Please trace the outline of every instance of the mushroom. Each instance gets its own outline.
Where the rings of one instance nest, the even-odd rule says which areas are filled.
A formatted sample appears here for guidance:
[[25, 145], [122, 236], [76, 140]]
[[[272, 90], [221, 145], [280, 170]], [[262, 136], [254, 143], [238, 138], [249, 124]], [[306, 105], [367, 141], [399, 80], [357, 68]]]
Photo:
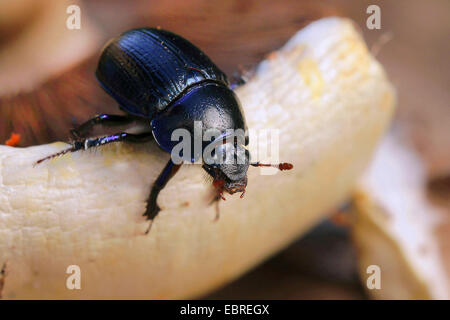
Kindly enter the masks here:
[[[249, 82], [235, 90], [243, 106], [249, 128], [258, 131], [273, 129], [279, 134], [279, 158], [294, 163], [293, 171], [267, 175], [257, 169], [249, 171], [247, 192], [244, 200], [232, 195], [220, 205], [221, 218], [214, 222], [215, 208], [208, 203], [212, 186], [205, 184], [201, 166], [184, 166], [160, 194], [159, 203], [162, 210], [153, 224], [150, 234], [144, 235], [148, 225], [142, 215], [150, 185], [169, 157], [153, 143], [145, 145], [118, 144], [66, 155], [34, 166], [36, 160], [68, 147], [61, 142], [24, 148], [0, 146], [0, 266], [7, 261], [8, 273], [4, 279], [3, 298], [148, 298], [155, 299], [196, 297], [232, 280], [285, 246], [327, 215], [350, 195], [356, 181], [368, 163], [377, 144], [392, 119], [395, 102], [395, 92], [380, 64], [373, 58], [350, 20], [332, 17], [319, 20], [302, 29], [279, 50], [274, 52], [261, 62]], [[71, 279], [72, 265], [79, 266], [82, 290], [69, 290], [65, 283]], [[264, 133], [258, 141], [264, 145]]]

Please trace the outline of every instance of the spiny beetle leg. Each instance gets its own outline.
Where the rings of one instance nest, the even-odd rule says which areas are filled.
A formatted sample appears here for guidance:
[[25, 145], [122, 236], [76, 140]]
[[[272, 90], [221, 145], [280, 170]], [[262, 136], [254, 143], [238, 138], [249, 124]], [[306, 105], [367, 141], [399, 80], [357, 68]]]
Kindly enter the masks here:
[[75, 152], [83, 149], [85, 150], [90, 148], [99, 146], [115, 142], [123, 141], [135, 143], [141, 143], [149, 141], [153, 138], [152, 132], [147, 132], [139, 134], [132, 134], [124, 132], [116, 134], [99, 138], [91, 139], [87, 139], [79, 141], [74, 141], [71, 147], [62, 151], [51, 155], [41, 159], [36, 162], [36, 165], [44, 161], [63, 155], [67, 153]]
[[158, 177], [155, 181], [151, 189], [150, 194], [147, 201], [147, 207], [145, 212], [143, 215], [148, 219], [146, 220], [151, 220], [150, 224], [146, 232], [147, 235], [151, 228], [153, 220], [155, 219], [159, 212], [160, 208], [157, 203], [157, 199], [160, 192], [166, 185], [171, 178], [175, 175], [181, 166], [181, 164], [177, 165], [174, 164], [171, 159], [170, 159]]

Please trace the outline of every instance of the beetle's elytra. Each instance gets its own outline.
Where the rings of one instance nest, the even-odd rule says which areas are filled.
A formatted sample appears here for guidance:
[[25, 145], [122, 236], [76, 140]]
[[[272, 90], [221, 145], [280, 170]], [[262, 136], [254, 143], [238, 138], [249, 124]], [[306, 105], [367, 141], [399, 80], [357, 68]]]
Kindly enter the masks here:
[[228, 81], [226, 76], [206, 55], [191, 43], [177, 35], [161, 29], [142, 28], [128, 31], [117, 38], [111, 40], [104, 49], [101, 55], [96, 73], [97, 78], [108, 93], [118, 101], [122, 109], [128, 113], [142, 117], [151, 118], [159, 111], [163, 110], [185, 91], [189, 87], [204, 82], [213, 82], [228, 88]]
[[[140, 28], [128, 31], [109, 41], [103, 50], [97, 67], [96, 76], [104, 90], [117, 101], [124, 115], [101, 114], [91, 119], [71, 131], [74, 140], [71, 148], [39, 160], [38, 163], [63, 154], [119, 141], [138, 143], [147, 142], [154, 139], [163, 150], [170, 153], [177, 142], [171, 141], [171, 133], [180, 127], [187, 130], [193, 136], [195, 121], [201, 121], [203, 131], [213, 129], [223, 132], [230, 129], [241, 129], [245, 132], [247, 128], [243, 112], [237, 97], [231, 89], [226, 75], [199, 49], [187, 40], [168, 31], [154, 28]], [[273, 166], [259, 163], [250, 163], [250, 153], [244, 148], [244, 160], [239, 163], [228, 163], [208, 164], [204, 162], [202, 167], [213, 179], [213, 185], [217, 191], [216, 201], [223, 197], [223, 190], [229, 193], [244, 192], [247, 184], [247, 172], [249, 165], [258, 166]], [[157, 204], [157, 198], [159, 193], [182, 164], [175, 164], [171, 158], [154, 183], [151, 189], [144, 216], [153, 221], [160, 210]], [[149, 130], [138, 134], [123, 132], [98, 138], [87, 138], [95, 125], [113, 126], [128, 124], [133, 122], [140, 122], [146, 125]], [[225, 150], [230, 142], [236, 147], [243, 147], [248, 144], [248, 138], [240, 146], [237, 140], [229, 142], [225, 134], [210, 142]], [[292, 164], [282, 163], [274, 166], [282, 170], [292, 169]], [[203, 150], [209, 144], [202, 144]], [[233, 147], [234, 153], [239, 149]]]

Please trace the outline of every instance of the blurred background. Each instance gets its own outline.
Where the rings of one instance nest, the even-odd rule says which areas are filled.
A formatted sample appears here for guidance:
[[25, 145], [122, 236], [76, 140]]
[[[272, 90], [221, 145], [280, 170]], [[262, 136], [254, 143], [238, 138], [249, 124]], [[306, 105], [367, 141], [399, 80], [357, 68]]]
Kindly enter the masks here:
[[[285, 0], [281, 1], [255, 0], [238, 1], [194, 0], [165, 1], [117, 0], [76, 1], [56, 0], [0, 0], [0, 143], [10, 142], [11, 133], [20, 134], [20, 140], [13, 143], [21, 147], [67, 139], [70, 128], [97, 113], [117, 112], [117, 104], [99, 88], [93, 75], [101, 48], [108, 39], [130, 28], [145, 26], [159, 26], [184, 36], [202, 49], [230, 76], [249, 71], [270, 52], [279, 47], [298, 30], [312, 21], [327, 16], [342, 16], [351, 18], [359, 28], [372, 52], [383, 65], [398, 91], [398, 108], [393, 126], [409, 141], [425, 164], [427, 181], [424, 191], [431, 202], [450, 215], [450, 64], [449, 60], [450, 4], [448, 0], [422, 1], [418, 0], [376, 1], [349, 0], [343, 1]], [[222, 299], [364, 299], [369, 297], [357, 271], [358, 252], [348, 225], [349, 215], [345, 202], [328, 220], [323, 222], [288, 248], [232, 283], [204, 298]], [[449, 220], [444, 219], [436, 230], [446, 272], [450, 275], [450, 249], [446, 236], [450, 230]], [[367, 6], [377, 4], [381, 10], [381, 30], [370, 30], [366, 28]], [[74, 4], [81, 8], [81, 29], [71, 31], [66, 27], [67, 7]]]

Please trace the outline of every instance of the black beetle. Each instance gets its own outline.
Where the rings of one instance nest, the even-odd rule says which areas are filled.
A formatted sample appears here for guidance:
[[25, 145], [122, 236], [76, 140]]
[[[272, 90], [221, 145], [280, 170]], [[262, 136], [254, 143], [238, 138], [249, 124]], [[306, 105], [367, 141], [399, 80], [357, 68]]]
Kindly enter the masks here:
[[[185, 39], [168, 31], [157, 28], [140, 28], [128, 31], [111, 40], [104, 48], [99, 61], [96, 76], [105, 91], [117, 101], [120, 107], [126, 114], [122, 115], [101, 114], [89, 120], [71, 131], [73, 138], [72, 147], [38, 161], [38, 163], [63, 154], [119, 141], [139, 143], [154, 139], [161, 148], [170, 154], [175, 144], [171, 139], [171, 133], [178, 128], [185, 128], [193, 135], [195, 121], [203, 121], [203, 131], [213, 128], [221, 132], [231, 129], [247, 129], [243, 112], [237, 97], [231, 89], [227, 77], [201, 50]], [[226, 191], [231, 194], [246, 191], [248, 166], [273, 166], [258, 163], [249, 163], [249, 152], [245, 149], [243, 162], [239, 164], [235, 163], [209, 164], [203, 162], [203, 168], [214, 180], [213, 184], [218, 191], [215, 200], [224, 199], [222, 192]], [[181, 166], [170, 159], [152, 186], [144, 216], [153, 221], [160, 209], [157, 204], [157, 197], [160, 192]], [[146, 124], [150, 123], [151, 131], [135, 134], [124, 132], [98, 138], [86, 138], [96, 124], [109, 126], [124, 125], [137, 121]], [[211, 142], [225, 146], [229, 137], [224, 134]], [[272, 165], [282, 170], [291, 169], [293, 165], [286, 163]], [[202, 150], [210, 143], [202, 143]], [[249, 144], [247, 136], [243, 145]], [[191, 156], [193, 162], [197, 156]]]

